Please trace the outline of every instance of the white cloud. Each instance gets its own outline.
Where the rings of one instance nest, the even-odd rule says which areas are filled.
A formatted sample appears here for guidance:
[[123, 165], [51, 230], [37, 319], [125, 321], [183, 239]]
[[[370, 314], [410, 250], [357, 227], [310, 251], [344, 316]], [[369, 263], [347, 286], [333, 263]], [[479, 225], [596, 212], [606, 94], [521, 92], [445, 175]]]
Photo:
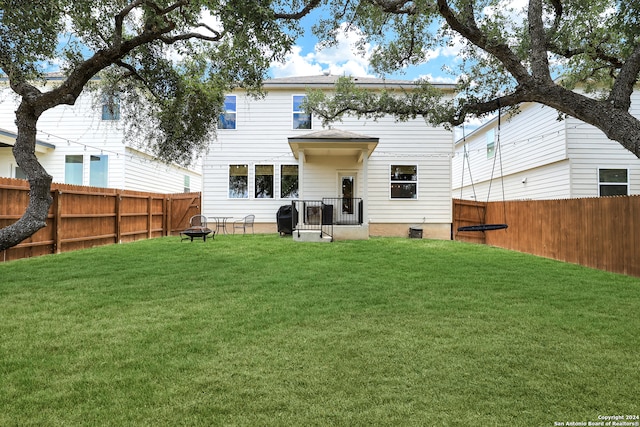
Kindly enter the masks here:
[[286, 58], [285, 63], [276, 63], [272, 64], [272, 72], [275, 78], [284, 77], [296, 76], [317, 75], [322, 74], [323, 69], [321, 65], [315, 62], [313, 54], [301, 55], [302, 49], [300, 46], [294, 46], [292, 51]]
[[371, 52], [371, 45], [365, 44], [362, 52], [357, 47], [363, 36], [356, 30], [347, 31], [345, 26], [338, 35], [336, 45], [322, 48], [320, 43], [315, 44], [313, 52], [302, 54], [302, 46], [296, 46], [286, 58], [285, 63], [276, 63], [272, 65], [272, 73], [274, 77], [282, 77], [312, 75], [319, 75], [324, 71], [328, 71], [335, 75], [371, 76], [369, 69], [369, 59]]
[[457, 77], [438, 76], [434, 76], [434, 75], [430, 73], [428, 74], [422, 74], [417, 77], [417, 79], [422, 79], [427, 81], [431, 83], [436, 83], [453, 84], [457, 83], [458, 79]]

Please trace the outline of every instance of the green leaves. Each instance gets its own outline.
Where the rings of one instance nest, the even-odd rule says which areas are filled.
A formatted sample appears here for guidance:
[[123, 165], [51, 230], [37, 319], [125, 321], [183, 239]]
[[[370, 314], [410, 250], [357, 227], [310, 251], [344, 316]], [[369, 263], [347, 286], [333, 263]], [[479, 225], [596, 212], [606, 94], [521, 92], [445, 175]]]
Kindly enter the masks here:
[[186, 164], [204, 149], [215, 130], [225, 93], [235, 87], [241, 86], [258, 95], [271, 62], [283, 59], [294, 43], [294, 37], [300, 30], [296, 20], [318, 2], [271, 0], [249, 2], [236, 0], [57, 0], [0, 0], [0, 68], [12, 82], [25, 82], [51, 70], [51, 64], [56, 64], [70, 76], [58, 93], [52, 93], [43, 109], [47, 109], [76, 97], [92, 78], [99, 74], [102, 82], [87, 87], [102, 93], [117, 94], [122, 103], [123, 118], [128, 119], [129, 134], [148, 147], [161, 159]]

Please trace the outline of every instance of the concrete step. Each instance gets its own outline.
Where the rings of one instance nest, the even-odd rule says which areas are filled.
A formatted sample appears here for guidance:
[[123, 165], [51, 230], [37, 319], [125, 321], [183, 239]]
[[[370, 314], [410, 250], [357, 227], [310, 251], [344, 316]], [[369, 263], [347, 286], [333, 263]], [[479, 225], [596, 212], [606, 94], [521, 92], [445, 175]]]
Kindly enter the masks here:
[[333, 240], [331, 236], [325, 234], [321, 234], [319, 230], [294, 230], [292, 234], [294, 241], [303, 242], [315, 242], [328, 243]]

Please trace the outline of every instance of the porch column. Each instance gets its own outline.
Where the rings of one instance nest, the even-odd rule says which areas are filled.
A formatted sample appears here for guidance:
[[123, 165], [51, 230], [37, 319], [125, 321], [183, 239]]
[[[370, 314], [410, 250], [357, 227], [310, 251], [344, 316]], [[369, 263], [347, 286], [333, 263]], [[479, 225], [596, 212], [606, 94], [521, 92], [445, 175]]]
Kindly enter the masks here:
[[363, 217], [362, 219], [363, 223], [368, 225], [369, 221], [368, 212], [368, 160], [369, 158], [367, 149], [362, 149], [363, 167], [362, 166], [363, 192]]
[[[304, 167], [306, 159], [305, 158], [305, 154], [303, 149], [298, 149], [298, 162], [299, 160], [298, 169], [298, 177], [299, 181], [298, 183], [299, 201], [304, 201]], [[299, 203], [298, 206], [298, 224], [303, 224], [304, 215], [303, 208], [303, 204]]]

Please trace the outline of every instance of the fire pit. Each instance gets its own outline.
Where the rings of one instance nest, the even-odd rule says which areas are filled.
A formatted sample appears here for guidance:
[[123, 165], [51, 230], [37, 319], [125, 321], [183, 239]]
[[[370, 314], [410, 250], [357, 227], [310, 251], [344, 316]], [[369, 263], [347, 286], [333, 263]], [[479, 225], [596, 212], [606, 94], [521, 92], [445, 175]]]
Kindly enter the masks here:
[[192, 227], [181, 232], [180, 235], [187, 237], [182, 237], [182, 240], [190, 239], [192, 242], [194, 238], [202, 238], [205, 243], [206, 239], [209, 234], [213, 233], [212, 238], [216, 237], [215, 236], [215, 232], [208, 228], [200, 227]]

